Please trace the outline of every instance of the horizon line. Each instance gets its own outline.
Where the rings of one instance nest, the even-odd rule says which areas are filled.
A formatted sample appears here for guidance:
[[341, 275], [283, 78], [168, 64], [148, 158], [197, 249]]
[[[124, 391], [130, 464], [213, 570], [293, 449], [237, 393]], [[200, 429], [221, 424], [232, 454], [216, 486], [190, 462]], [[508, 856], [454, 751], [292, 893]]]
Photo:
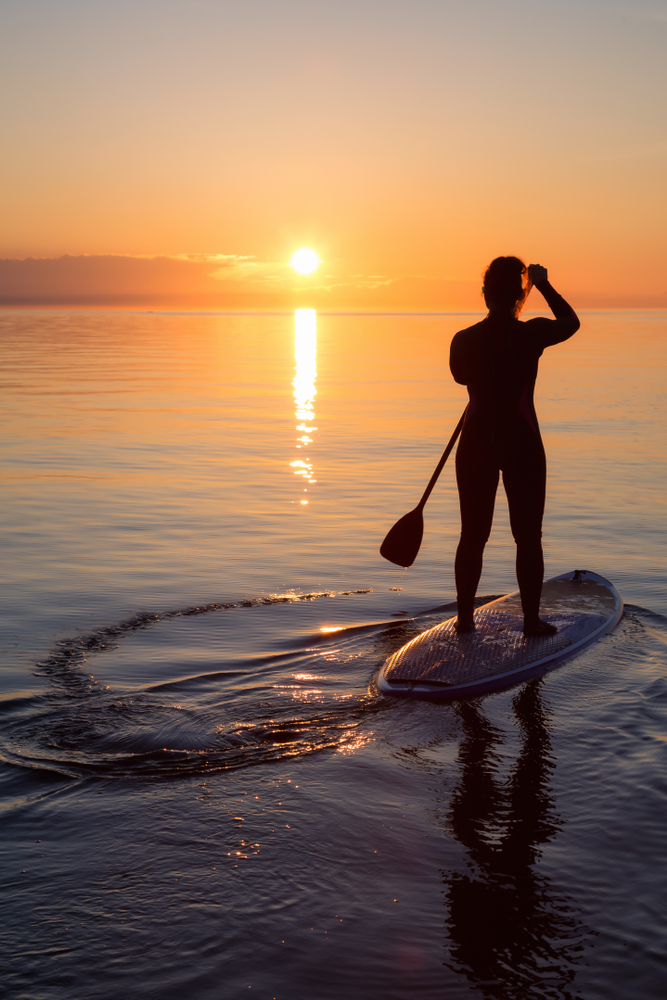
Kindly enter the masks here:
[[[79, 307], [74, 304], [58, 306], [54, 304], [5, 304], [0, 301], [0, 312], [109, 313], [124, 313], [140, 315], [201, 316], [248, 316], [252, 315], [275, 316], [290, 316], [301, 309], [311, 309], [321, 316], [431, 316], [482, 315], [486, 313], [486, 309], [458, 308], [439, 310], [407, 309], [382, 310], [370, 309], [320, 309], [310, 306], [298, 306], [288, 309], [196, 309], [185, 310], [171, 309], [146, 309], [129, 307], [103, 305], [96, 307], [89, 304]], [[603, 313], [642, 312], [667, 313], [667, 306], [618, 306], [579, 308], [578, 313], [590, 315]], [[547, 308], [525, 310], [521, 315], [552, 315]]]

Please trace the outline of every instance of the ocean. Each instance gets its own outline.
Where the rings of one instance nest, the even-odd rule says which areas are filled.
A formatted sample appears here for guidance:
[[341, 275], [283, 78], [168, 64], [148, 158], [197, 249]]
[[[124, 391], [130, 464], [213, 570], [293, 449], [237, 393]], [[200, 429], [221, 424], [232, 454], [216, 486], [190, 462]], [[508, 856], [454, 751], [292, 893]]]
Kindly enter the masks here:
[[[432, 1000], [555, 998], [662, 1000], [667, 990], [667, 560], [665, 483], [667, 467], [667, 313], [645, 311], [585, 312], [575, 338], [544, 352], [535, 400], [550, 464], [544, 537], [547, 578], [575, 568], [594, 570], [613, 581], [627, 606], [617, 630], [540, 680], [474, 700], [447, 705], [380, 696], [373, 681], [385, 658], [412, 636], [454, 613], [453, 561], [459, 525], [453, 460], [447, 465], [427, 507], [423, 550], [407, 572], [383, 561], [377, 549], [391, 524], [415, 506], [466, 403], [465, 391], [448, 374], [448, 342], [481, 314], [209, 314], [25, 310], [2, 312], [2, 589], [0, 754], [3, 854], [2, 996], [27, 1000], [172, 1000], [339, 1000]], [[514, 549], [501, 489], [479, 598], [515, 591]]]

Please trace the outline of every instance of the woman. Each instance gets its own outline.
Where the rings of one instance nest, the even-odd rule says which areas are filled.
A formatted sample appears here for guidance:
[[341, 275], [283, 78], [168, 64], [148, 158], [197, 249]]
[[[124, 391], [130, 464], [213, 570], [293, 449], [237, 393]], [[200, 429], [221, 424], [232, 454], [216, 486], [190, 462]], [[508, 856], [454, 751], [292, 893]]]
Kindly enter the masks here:
[[[547, 280], [547, 269], [540, 265], [525, 266], [517, 257], [499, 257], [492, 261], [485, 274], [483, 292], [489, 315], [481, 322], [456, 334], [451, 344], [450, 365], [454, 379], [468, 388], [470, 401], [457, 452], [456, 463], [462, 526], [455, 564], [458, 615], [455, 629], [461, 633], [473, 630], [474, 601], [482, 569], [483, 550], [490, 533], [500, 471], [508, 500], [511, 528], [517, 547], [516, 569], [524, 616], [523, 634], [528, 636], [547, 635], [558, 630], [538, 617], [544, 570], [541, 537], [546, 481], [546, 459], [532, 399], [539, 361], [544, 348], [568, 340], [581, 326], [576, 314]], [[535, 318], [523, 323], [517, 318], [533, 284], [539, 289], [556, 319]]]

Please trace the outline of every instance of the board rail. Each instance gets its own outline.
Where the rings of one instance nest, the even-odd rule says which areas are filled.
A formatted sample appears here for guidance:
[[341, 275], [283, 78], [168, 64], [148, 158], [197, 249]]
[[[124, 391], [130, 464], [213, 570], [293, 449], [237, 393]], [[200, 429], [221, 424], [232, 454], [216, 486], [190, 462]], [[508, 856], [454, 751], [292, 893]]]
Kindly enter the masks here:
[[520, 683], [540, 675], [569, 659], [613, 629], [623, 614], [623, 602], [612, 583], [592, 571], [575, 570], [545, 581], [540, 616], [558, 627], [558, 633], [549, 636], [527, 637], [522, 634], [523, 622], [519, 592], [507, 595], [478, 608], [474, 614], [475, 628], [474, 632], [458, 635], [454, 629], [455, 616], [426, 631], [413, 639], [391, 655], [380, 670], [377, 682], [380, 692], [394, 696], [443, 700], [480, 695]]

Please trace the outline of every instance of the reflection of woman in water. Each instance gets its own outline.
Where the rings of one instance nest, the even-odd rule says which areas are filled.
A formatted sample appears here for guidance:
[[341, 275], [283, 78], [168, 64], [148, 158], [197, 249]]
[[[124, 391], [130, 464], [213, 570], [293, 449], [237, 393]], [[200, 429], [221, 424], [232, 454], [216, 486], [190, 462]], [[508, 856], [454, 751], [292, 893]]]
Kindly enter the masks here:
[[450, 799], [449, 824], [454, 837], [466, 848], [467, 860], [464, 870], [443, 872], [447, 895], [450, 967], [473, 982], [485, 997], [512, 1000], [534, 997], [574, 998], [568, 987], [575, 976], [574, 964], [589, 933], [578, 919], [570, 904], [538, 864], [543, 846], [555, 837], [563, 823], [557, 813], [549, 776], [555, 764], [550, 744], [548, 711], [541, 702], [539, 684], [532, 682], [524, 686], [512, 701], [521, 738], [520, 751], [505, 781], [503, 763], [508, 759], [502, 731], [492, 724], [475, 702], [460, 702], [456, 709], [464, 729], [460, 748], [461, 780]]
[[[533, 394], [540, 356], [545, 348], [570, 338], [580, 326], [577, 315], [547, 280], [547, 269], [538, 264], [527, 267], [516, 257], [499, 257], [492, 261], [485, 274], [483, 292], [489, 315], [481, 322], [456, 334], [451, 345], [450, 366], [455, 380], [468, 388], [470, 401], [457, 453], [456, 465], [461, 511], [462, 527], [455, 565], [458, 612], [456, 631], [472, 631], [474, 602], [482, 568], [483, 551], [491, 530], [496, 491], [501, 470], [508, 500], [511, 528], [517, 547], [516, 569], [524, 616], [524, 634], [532, 636], [554, 633], [556, 628], [538, 617], [544, 569], [541, 538], [546, 482], [546, 460], [533, 403]], [[556, 319], [535, 318], [523, 323], [517, 317], [533, 284], [540, 290]]]

